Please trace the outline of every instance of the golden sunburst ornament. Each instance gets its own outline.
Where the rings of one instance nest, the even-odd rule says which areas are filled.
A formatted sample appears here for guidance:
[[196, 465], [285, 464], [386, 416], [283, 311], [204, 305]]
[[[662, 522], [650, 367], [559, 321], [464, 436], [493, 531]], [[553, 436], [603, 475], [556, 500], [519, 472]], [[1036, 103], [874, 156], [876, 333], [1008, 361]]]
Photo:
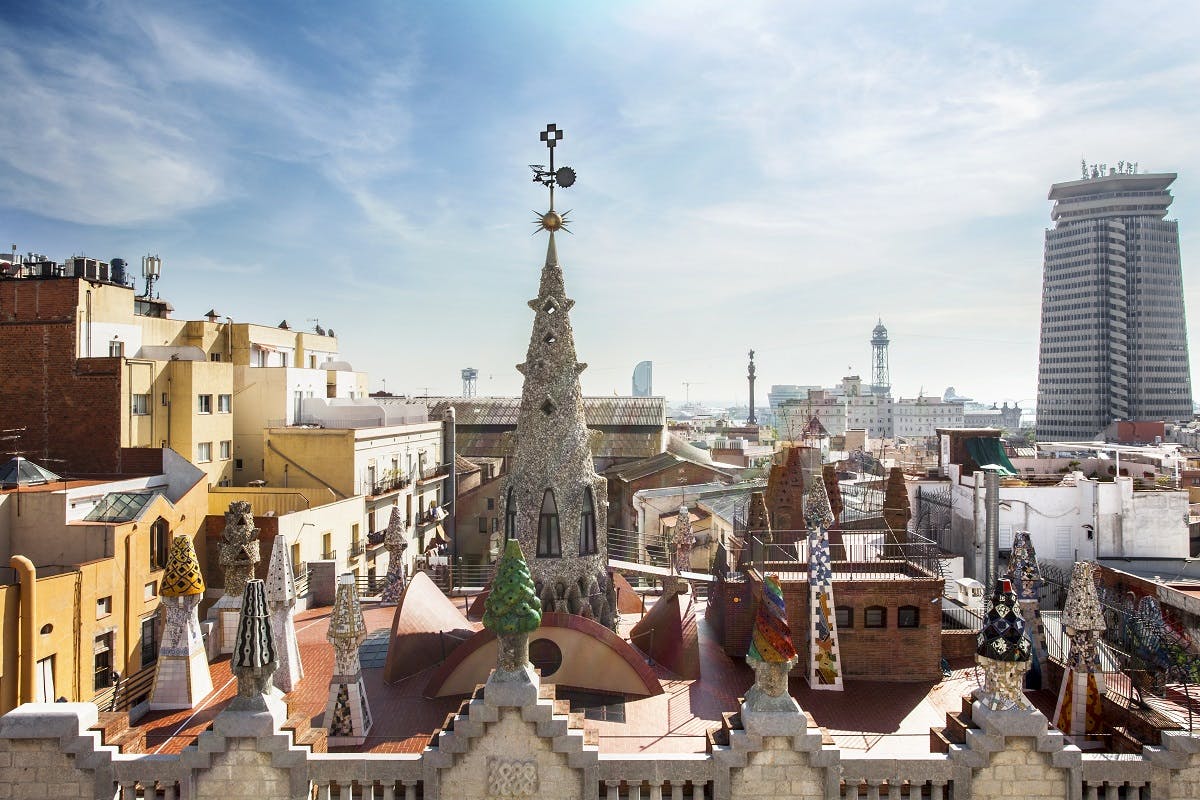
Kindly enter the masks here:
[[536, 233], [544, 230], [553, 233], [561, 230], [570, 233], [568, 227], [570, 221], [567, 216], [571, 211], [560, 213], [554, 210], [550, 210], [542, 214], [534, 212], [535, 216], [534, 225], [538, 226]]

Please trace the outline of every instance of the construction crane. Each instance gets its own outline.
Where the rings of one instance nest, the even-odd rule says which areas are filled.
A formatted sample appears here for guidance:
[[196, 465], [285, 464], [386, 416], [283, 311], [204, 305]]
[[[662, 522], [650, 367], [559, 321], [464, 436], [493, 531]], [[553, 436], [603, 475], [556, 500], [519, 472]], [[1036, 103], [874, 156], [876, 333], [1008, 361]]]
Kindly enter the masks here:
[[683, 384], [685, 388], [685, 403], [690, 402], [690, 387], [694, 385], [703, 385], [705, 382], [692, 382], [684, 381]]

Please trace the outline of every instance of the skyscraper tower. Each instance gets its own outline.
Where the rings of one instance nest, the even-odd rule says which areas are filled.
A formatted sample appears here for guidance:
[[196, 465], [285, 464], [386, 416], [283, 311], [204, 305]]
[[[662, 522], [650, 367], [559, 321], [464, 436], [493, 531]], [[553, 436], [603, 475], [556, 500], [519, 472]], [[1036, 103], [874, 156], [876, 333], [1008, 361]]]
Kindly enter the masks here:
[[747, 419], [747, 424], [753, 425], [757, 424], [755, 409], [755, 392], [754, 394], [756, 375], [756, 371], [754, 361], [754, 350], [750, 349], [749, 354], [748, 379], [749, 387], [749, 415]]
[[638, 363], [635, 367], [632, 377], [632, 396], [637, 397], [650, 397], [653, 391], [652, 386], [652, 381], [653, 365], [651, 361], [646, 360]]
[[1037, 438], [1045, 440], [1091, 440], [1115, 419], [1174, 420], [1191, 418], [1192, 402], [1177, 221], [1164, 219], [1173, 198], [1168, 189], [1177, 174], [1139, 174], [1122, 164], [1118, 170], [1095, 168], [1081, 180], [1053, 184], [1049, 193], [1055, 227], [1046, 231], [1041, 319], [1037, 421]]
[[[517, 367], [524, 377], [512, 463], [500, 491], [507, 538], [519, 540], [545, 611], [569, 612], [592, 618], [611, 628], [615, 625], [615, 593], [607, 571], [607, 481], [595, 472], [582, 403], [579, 375], [587, 365], [577, 361], [569, 313], [575, 302], [567, 297], [553, 233], [566, 223], [553, 207], [553, 185], [565, 188], [566, 181], [555, 173], [552, 158], [549, 172], [536, 167], [535, 173], [551, 190], [551, 209], [539, 218], [541, 229], [551, 233], [537, 297], [529, 302], [535, 318], [525, 361]], [[562, 135], [553, 124], [541, 135], [551, 148]]]
[[889, 341], [887, 330], [880, 318], [873, 330], [871, 342], [872, 350], [872, 394], [890, 394], [890, 378], [888, 349]]

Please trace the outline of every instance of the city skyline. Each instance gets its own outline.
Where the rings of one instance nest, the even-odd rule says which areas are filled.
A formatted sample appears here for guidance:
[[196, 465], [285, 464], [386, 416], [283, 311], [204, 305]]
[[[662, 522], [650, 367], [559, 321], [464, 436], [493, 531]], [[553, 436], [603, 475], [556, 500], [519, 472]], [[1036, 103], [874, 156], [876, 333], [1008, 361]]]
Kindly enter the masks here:
[[[567, 132], [559, 156], [580, 175], [558, 204], [573, 211], [573, 234], [559, 242], [587, 394], [629, 394], [629, 373], [640, 359], [654, 361], [655, 392], [674, 400], [746, 402], [745, 352], [755, 349], [761, 397], [772, 384], [836, 384], [846, 372], [871, 375], [870, 331], [880, 316], [888, 330], [894, 396], [940, 395], [948, 385], [979, 400], [1032, 402], [1036, 392], [1043, 231], [1051, 225], [1046, 186], [1078, 177], [1078, 162], [1138, 161], [1143, 172], [1178, 172], [1170, 218], [1180, 220], [1186, 306], [1200, 302], [1200, 286], [1189, 269], [1200, 202], [1200, 153], [1190, 135], [1200, 113], [1189, 100], [1200, 60], [1186, 45], [1196, 13], [1163, 4], [1128, 20], [1120, 3], [1082, 15], [1023, 3], [985, 11], [929, 2], [911, 13], [858, 6], [800, 11], [774, 6], [615, 5], [563, 13], [547, 3], [504, 8], [360, 6], [355, 14], [282, 6], [175, 8], [116, 3], [82, 8], [52, 4], [0, 10], [0, 77], [10, 89], [9, 113], [0, 122], [0, 234], [23, 251], [137, 260], [148, 251], [164, 258], [160, 290], [181, 318], [199, 318], [209, 307], [240, 321], [334, 328], [346, 359], [371, 374], [371, 390], [457, 394], [461, 367], [477, 367], [479, 395], [518, 395], [530, 320], [526, 307], [544, 256], [527, 220], [546, 203], [525, 166], [544, 157], [536, 133], [551, 121]], [[1133, 25], [1153, 48], [1127, 46]]]

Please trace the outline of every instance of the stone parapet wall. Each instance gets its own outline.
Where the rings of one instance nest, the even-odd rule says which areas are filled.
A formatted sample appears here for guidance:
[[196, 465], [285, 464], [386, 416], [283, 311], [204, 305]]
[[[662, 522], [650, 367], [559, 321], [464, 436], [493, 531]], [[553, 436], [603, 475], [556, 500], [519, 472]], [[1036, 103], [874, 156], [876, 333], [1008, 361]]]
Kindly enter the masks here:
[[520, 707], [495, 707], [476, 697], [423, 754], [315, 754], [295, 745], [271, 714], [223, 713], [195, 745], [178, 756], [120, 754], [88, 729], [96, 723], [96, 709], [88, 704], [27, 704], [0, 719], [0, 798], [218, 798], [222, 800], [381, 797], [397, 800], [462, 800], [486, 797], [524, 798], [551, 797], [591, 800], [757, 800], [765, 797], [849, 800], [884, 798], [933, 799], [1050, 798], [1081, 800], [1118, 796], [1140, 800], [1192, 800], [1200, 795], [1200, 737], [1164, 732], [1162, 745], [1134, 755], [1083, 754], [1034, 712], [991, 712], [976, 702], [973, 712], [981, 727], [971, 731], [966, 746], [953, 745], [950, 754], [881, 758], [820, 743], [820, 735], [758, 736], [735, 730], [728, 746], [714, 745], [710, 754], [603, 755], [544, 697]]

